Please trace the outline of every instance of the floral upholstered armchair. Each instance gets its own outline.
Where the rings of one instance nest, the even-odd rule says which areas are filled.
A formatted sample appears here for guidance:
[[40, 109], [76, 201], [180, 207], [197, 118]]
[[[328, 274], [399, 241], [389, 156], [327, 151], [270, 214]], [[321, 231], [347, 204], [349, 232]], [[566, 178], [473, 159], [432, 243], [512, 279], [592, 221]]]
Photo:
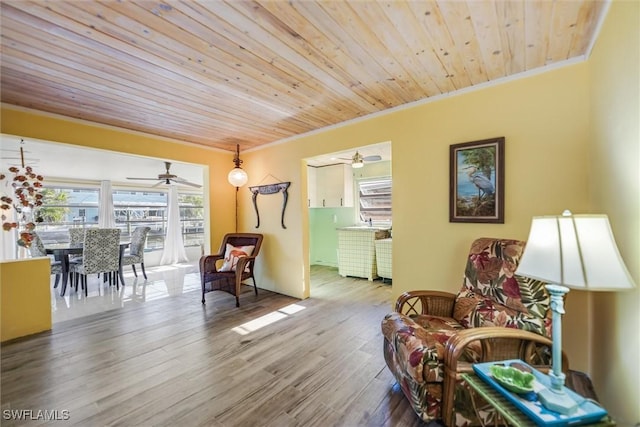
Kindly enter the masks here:
[[[489, 407], [472, 409], [467, 389], [461, 386], [460, 374], [473, 371], [472, 363], [512, 359], [520, 359], [543, 370], [548, 369], [551, 362], [551, 314], [549, 308], [549, 298], [543, 283], [514, 274], [525, 245], [522, 241], [501, 239], [481, 238], [473, 242], [468, 256], [462, 289], [456, 294], [438, 291], [413, 291], [401, 295], [396, 303], [395, 312], [387, 315], [382, 322], [385, 361], [417, 414], [424, 421], [439, 419], [447, 425], [472, 425], [478, 422], [478, 414], [484, 422], [491, 421], [495, 415]], [[565, 357], [563, 367], [568, 369]]]

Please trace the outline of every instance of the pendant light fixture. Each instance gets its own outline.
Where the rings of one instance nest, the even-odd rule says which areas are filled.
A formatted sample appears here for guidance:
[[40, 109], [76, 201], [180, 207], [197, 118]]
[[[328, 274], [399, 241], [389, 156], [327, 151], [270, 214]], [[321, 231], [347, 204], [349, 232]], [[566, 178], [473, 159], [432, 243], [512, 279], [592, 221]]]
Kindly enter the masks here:
[[228, 173], [228, 182], [237, 188], [241, 187], [246, 184], [248, 180], [248, 176], [246, 172], [239, 166], [244, 162], [240, 159], [239, 144], [237, 144], [237, 150], [233, 161], [236, 167]]
[[230, 171], [228, 175], [228, 182], [232, 185], [236, 187], [235, 205], [235, 231], [238, 232], [238, 194], [239, 188], [245, 185], [248, 181], [248, 176], [246, 172], [240, 166], [243, 162], [240, 158], [239, 144], [237, 144], [236, 154], [233, 160], [235, 168]]

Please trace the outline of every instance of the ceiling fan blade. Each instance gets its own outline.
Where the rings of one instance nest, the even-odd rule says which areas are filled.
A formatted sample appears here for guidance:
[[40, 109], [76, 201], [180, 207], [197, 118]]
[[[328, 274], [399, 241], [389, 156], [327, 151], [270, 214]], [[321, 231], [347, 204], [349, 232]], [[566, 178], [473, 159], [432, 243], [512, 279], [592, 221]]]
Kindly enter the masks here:
[[157, 178], [149, 178], [129, 177], [126, 178], [132, 180], [136, 180], [159, 181], [151, 187], [157, 187], [163, 184], [167, 184], [168, 186], [172, 182], [197, 188], [201, 188], [202, 186], [196, 183], [190, 182], [185, 179], [178, 176], [170, 173], [171, 162], [165, 162], [166, 173], [162, 174], [159, 174]]
[[365, 161], [379, 161], [382, 159], [380, 155], [370, 155], [368, 156], [364, 156], [363, 159]]
[[202, 186], [198, 184], [190, 182], [183, 178], [177, 177], [176, 177], [172, 179], [172, 180], [179, 184], [181, 184], [194, 187], [197, 188], [201, 188]]
[[126, 179], [135, 180], [158, 180], [158, 178], [147, 178], [131, 177], [126, 177]]
[[[382, 157], [379, 155], [370, 155], [368, 156], [364, 156], [363, 155], [362, 160], [367, 161], [378, 161], [382, 160]], [[344, 158], [339, 157], [336, 159], [344, 160], [354, 161], [353, 157], [351, 158]]]

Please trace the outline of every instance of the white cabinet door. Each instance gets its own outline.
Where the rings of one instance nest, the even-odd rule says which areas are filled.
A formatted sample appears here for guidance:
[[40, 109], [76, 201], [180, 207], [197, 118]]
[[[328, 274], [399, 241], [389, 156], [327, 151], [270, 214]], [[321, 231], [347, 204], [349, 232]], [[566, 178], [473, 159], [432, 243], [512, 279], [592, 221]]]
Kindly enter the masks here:
[[313, 208], [322, 207], [322, 200], [318, 200], [317, 183], [317, 168], [308, 166], [307, 169], [308, 195], [308, 207]]
[[[340, 164], [315, 168], [316, 194], [315, 207], [353, 207], [353, 175], [350, 165]], [[309, 206], [314, 207], [314, 203], [312, 201]]]

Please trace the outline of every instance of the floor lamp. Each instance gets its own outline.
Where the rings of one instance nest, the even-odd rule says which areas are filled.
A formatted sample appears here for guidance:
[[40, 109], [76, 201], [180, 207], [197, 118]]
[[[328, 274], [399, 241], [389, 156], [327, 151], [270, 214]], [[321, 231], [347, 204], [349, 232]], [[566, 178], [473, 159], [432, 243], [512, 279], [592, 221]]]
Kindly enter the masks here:
[[546, 287], [551, 297], [552, 323], [552, 370], [549, 374], [552, 386], [538, 393], [538, 398], [547, 409], [564, 414], [569, 414], [577, 410], [577, 403], [564, 392], [565, 375], [561, 371], [562, 342], [562, 327], [561, 322], [564, 311], [563, 298], [570, 288], [591, 291], [613, 291], [630, 289], [636, 287], [618, 251], [607, 215], [573, 215], [568, 210], [560, 216], [533, 217], [529, 236], [516, 274], [549, 283]]

